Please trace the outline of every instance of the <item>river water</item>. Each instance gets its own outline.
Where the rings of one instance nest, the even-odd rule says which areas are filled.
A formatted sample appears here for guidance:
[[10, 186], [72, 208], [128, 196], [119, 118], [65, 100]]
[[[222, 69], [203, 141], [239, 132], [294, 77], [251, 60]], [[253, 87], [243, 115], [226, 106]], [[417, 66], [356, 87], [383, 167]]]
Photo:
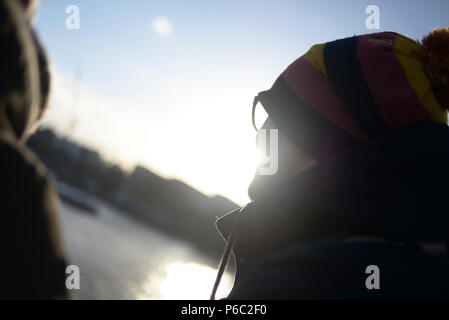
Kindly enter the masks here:
[[[95, 217], [75, 207], [62, 203], [62, 223], [65, 243], [69, 264], [78, 266], [80, 271], [80, 290], [70, 290], [71, 299], [208, 299], [216, 274], [216, 261], [212, 261], [189, 245], [181, 241], [172, 238], [139, 222], [133, 218], [106, 204], [99, 204], [99, 213]], [[231, 274], [226, 274], [222, 282], [217, 297], [223, 297], [228, 293], [232, 284], [232, 278]]]

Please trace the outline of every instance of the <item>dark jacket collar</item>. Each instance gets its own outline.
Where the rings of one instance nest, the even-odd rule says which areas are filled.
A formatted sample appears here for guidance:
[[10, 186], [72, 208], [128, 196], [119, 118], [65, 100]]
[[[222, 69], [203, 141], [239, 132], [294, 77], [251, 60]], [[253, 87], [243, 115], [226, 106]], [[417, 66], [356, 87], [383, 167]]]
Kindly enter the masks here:
[[217, 221], [217, 227], [226, 240], [237, 215], [240, 214], [238, 229], [239, 236], [235, 249], [236, 255], [252, 256], [301, 241], [316, 241], [330, 234], [337, 233], [386, 237], [403, 241], [447, 241], [449, 234], [449, 203], [446, 196], [449, 191], [449, 129], [445, 124], [426, 123], [412, 124], [388, 136], [326, 160], [295, 177], [277, 186], [242, 209], [234, 211]]

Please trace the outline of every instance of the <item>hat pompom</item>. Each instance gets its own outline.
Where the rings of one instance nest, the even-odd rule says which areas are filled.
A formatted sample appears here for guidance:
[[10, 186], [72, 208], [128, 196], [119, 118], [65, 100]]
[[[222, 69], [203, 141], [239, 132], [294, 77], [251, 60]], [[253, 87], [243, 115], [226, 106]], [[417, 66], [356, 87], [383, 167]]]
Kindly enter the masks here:
[[426, 57], [426, 65], [427, 73], [430, 78], [436, 96], [443, 109], [449, 110], [449, 27], [437, 28], [435, 29], [422, 39], [422, 44]]

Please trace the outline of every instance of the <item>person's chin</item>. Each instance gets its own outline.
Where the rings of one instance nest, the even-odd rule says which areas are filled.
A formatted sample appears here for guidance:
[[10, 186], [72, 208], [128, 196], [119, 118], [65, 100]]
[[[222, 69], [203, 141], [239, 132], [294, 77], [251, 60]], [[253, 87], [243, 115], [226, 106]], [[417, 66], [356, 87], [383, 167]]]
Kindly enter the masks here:
[[260, 198], [264, 194], [274, 185], [278, 183], [279, 177], [276, 175], [260, 175], [257, 171], [249, 187], [248, 188], [248, 195], [251, 200], [255, 200], [256, 198]]

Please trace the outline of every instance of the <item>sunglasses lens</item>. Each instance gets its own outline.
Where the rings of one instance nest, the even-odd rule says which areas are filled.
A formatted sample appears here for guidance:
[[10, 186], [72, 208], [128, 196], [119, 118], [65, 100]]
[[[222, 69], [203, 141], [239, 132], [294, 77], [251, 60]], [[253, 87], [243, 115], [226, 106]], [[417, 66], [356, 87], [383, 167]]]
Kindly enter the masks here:
[[259, 100], [255, 105], [254, 107], [253, 114], [253, 123], [255, 127], [256, 130], [259, 130], [263, 125], [267, 119], [268, 118], [268, 114], [263, 106]]

